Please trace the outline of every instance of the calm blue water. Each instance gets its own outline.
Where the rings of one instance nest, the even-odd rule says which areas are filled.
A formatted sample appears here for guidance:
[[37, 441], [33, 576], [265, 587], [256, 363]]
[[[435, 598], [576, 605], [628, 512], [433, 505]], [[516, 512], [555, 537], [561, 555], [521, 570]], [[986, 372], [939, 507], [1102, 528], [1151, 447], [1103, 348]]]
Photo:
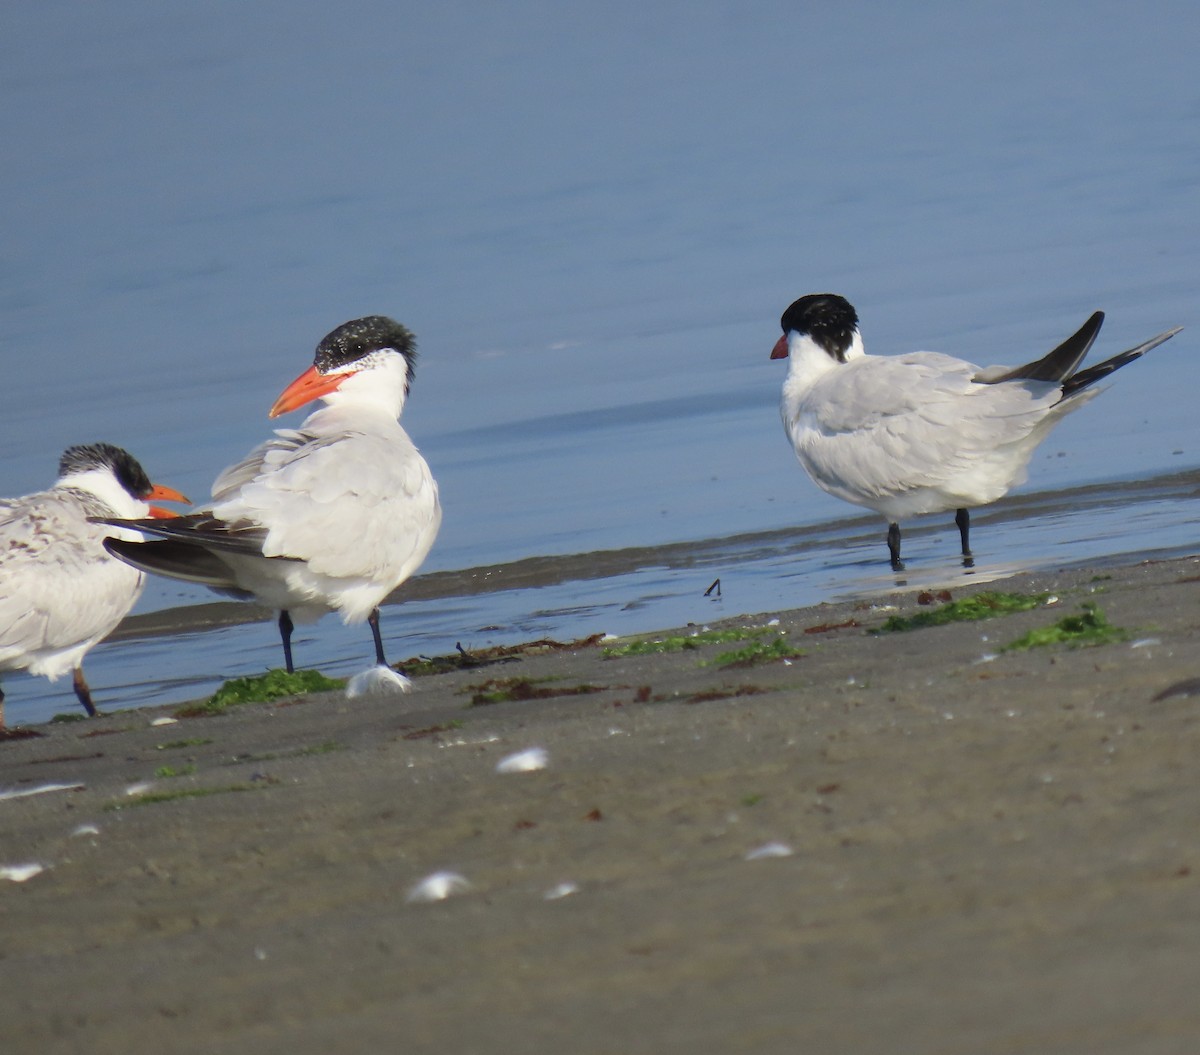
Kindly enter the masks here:
[[[1082, 511], [1013, 505], [992, 531], [980, 512], [977, 548], [993, 570], [1196, 545], [1195, 487], [1129, 486], [1198, 467], [1196, 275], [1200, 274], [1200, 26], [1189, 3], [1062, 3], [1015, 3], [985, 11], [935, 1], [915, 12], [876, 2], [805, 12], [793, 4], [428, 5], [235, 2], [90, 5], [52, 1], [9, 11], [0, 40], [0, 223], [0, 340], [8, 398], [0, 428], [0, 494], [45, 487], [65, 445], [102, 439], [128, 447], [155, 477], [202, 499], [214, 475], [267, 433], [266, 410], [330, 328], [361, 313], [391, 313], [417, 331], [423, 356], [405, 421], [441, 481], [446, 523], [425, 570], [802, 529], [803, 551], [719, 543], [684, 567], [640, 566], [616, 576], [388, 608], [384, 617], [395, 656], [522, 636], [632, 630], [808, 602], [878, 585], [879, 524], [816, 490], [797, 468], [775, 413], [784, 365], [767, 361], [781, 310], [802, 292], [835, 289], [858, 305], [868, 347], [878, 352], [933, 348], [985, 363], [1021, 361], [1056, 344], [1097, 307], [1109, 312], [1098, 353], [1112, 353], [1177, 324], [1190, 329], [1118, 377], [1112, 391], [1057, 429], [1035, 460], [1024, 496], [1105, 482], [1107, 497]], [[98, 700], [127, 703], [195, 697], [221, 679], [278, 663], [273, 627], [266, 625], [99, 647], [86, 664]], [[367, 632], [327, 619], [297, 639], [302, 659], [345, 674], [363, 665]], [[6, 675], [10, 721], [33, 720], [74, 705], [68, 684]], [[905, 536], [910, 565], [953, 571], [953, 527], [930, 520]], [[156, 583], [138, 611], [208, 601], [202, 590]], [[718, 573], [726, 588], [722, 601], [694, 600]]]

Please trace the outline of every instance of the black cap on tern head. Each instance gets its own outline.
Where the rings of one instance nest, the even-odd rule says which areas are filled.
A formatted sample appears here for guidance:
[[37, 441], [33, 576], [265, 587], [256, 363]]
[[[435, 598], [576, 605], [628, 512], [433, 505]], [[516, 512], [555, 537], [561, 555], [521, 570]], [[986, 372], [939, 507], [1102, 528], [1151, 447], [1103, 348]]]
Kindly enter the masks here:
[[387, 316], [375, 315], [349, 321], [339, 326], [324, 337], [316, 349], [314, 363], [319, 372], [325, 374], [355, 362], [376, 351], [391, 349], [403, 355], [409, 364], [410, 375], [416, 355], [415, 337], [408, 329]]
[[146, 498], [153, 489], [153, 484], [138, 461], [125, 450], [114, 445], [102, 442], [93, 444], [72, 446], [64, 451], [59, 464], [59, 476], [64, 477], [99, 469], [109, 469], [125, 491], [135, 498]]
[[858, 316], [852, 305], [842, 296], [829, 293], [805, 295], [791, 304], [781, 317], [781, 326], [784, 334], [793, 331], [809, 336], [832, 357], [841, 362], [845, 362], [845, 352], [849, 348], [858, 323]]

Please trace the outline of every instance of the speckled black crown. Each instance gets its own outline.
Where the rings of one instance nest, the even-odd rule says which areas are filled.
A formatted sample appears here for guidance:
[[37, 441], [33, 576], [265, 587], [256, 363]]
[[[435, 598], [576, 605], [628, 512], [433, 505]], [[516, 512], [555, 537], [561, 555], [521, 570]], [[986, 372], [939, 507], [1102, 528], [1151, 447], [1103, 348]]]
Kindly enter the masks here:
[[803, 296], [791, 304], [781, 317], [781, 326], [784, 333], [792, 331], [808, 335], [833, 358], [840, 362], [846, 362], [845, 354], [850, 345], [858, 323], [858, 316], [852, 305], [843, 297], [836, 294], [824, 293]]
[[357, 361], [375, 351], [390, 349], [402, 354], [407, 361], [410, 380], [416, 356], [415, 337], [408, 329], [389, 317], [377, 315], [348, 321], [325, 336], [317, 347], [314, 362], [318, 371], [323, 374]]
[[73, 446], [64, 451], [59, 464], [59, 476], [63, 477], [98, 469], [110, 469], [120, 485], [134, 498], [145, 498], [152, 491], [153, 485], [139, 462], [125, 450], [114, 445], [102, 442], [93, 444]]

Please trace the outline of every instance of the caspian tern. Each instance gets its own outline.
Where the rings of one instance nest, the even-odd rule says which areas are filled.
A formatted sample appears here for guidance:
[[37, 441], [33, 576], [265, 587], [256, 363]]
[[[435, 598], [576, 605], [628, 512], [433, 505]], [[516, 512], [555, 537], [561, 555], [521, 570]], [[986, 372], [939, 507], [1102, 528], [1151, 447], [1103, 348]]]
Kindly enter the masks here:
[[[24, 669], [53, 681], [73, 670], [75, 694], [89, 716], [97, 714], [82, 668], [82, 658], [126, 616], [142, 592], [145, 576], [108, 555], [103, 543], [115, 530], [90, 522], [89, 517], [173, 517], [177, 515], [147, 504], [149, 500], [188, 502], [184, 496], [171, 488], [152, 484], [141, 465], [124, 449], [105, 443], [69, 447], [60, 459], [58, 479], [50, 489], [13, 499], [0, 500], [0, 672]], [[3, 728], [3, 693], [0, 689], [0, 728]]]
[[160, 537], [150, 542], [109, 541], [109, 551], [141, 570], [197, 583], [277, 609], [286, 669], [293, 672], [291, 638], [294, 622], [311, 622], [330, 611], [339, 611], [345, 623], [369, 622], [379, 668], [387, 668], [378, 623], [380, 602], [419, 568], [434, 542], [442, 518], [437, 486], [426, 462], [398, 421], [409, 391], [416, 357], [414, 337], [405, 327], [385, 316], [369, 316], [340, 325], [318, 344], [314, 364], [287, 387], [269, 411], [273, 418], [320, 398], [325, 405], [309, 415], [297, 430], [282, 430], [216, 477], [209, 507], [165, 524], [140, 520], [123, 524]]
[[1172, 329], [1102, 363], [1076, 372], [1100, 330], [1105, 315], [1096, 311], [1079, 331], [1041, 359], [1016, 368], [983, 367], [939, 353], [919, 352], [887, 357], [868, 356], [864, 350], [855, 309], [839, 294], [810, 294], [793, 302], [780, 318], [783, 335], [774, 346], [770, 358], [791, 358], [780, 401], [783, 424], [802, 466], [817, 485], [832, 495], [882, 514], [889, 521], [888, 542], [892, 567], [900, 571], [900, 518], [955, 509], [965, 567], [971, 565], [968, 509], [995, 501], [1024, 479], [1033, 451], [1060, 419], [1099, 393], [1092, 385], [1177, 334], [1182, 327]]

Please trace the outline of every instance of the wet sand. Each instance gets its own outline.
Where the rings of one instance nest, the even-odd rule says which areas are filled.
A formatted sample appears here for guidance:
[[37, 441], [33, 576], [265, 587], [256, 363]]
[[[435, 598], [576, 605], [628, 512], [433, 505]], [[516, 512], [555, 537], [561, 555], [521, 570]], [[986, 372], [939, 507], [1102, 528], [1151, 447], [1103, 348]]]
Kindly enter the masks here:
[[[39, 727], [42, 737], [0, 743], [0, 787], [25, 791], [53, 783], [80, 788], [0, 800], [0, 867], [39, 862], [46, 870], [21, 883], [0, 880], [0, 1050], [51, 1052], [537, 1052], [1172, 1053], [1200, 1050], [1200, 778], [1200, 587], [1200, 561], [1184, 560], [1021, 576], [981, 588], [1055, 594], [1057, 603], [987, 621], [873, 636], [888, 616], [929, 610], [914, 593], [724, 621], [716, 626], [777, 625], [804, 656], [736, 669], [710, 663], [733, 643], [668, 654], [607, 658], [596, 644], [418, 679], [409, 696], [350, 700], [332, 693], [152, 727], [173, 709], [125, 711], [91, 722]], [[1097, 647], [999, 651], [1022, 634], [1079, 612], [1089, 602], [1130, 637]], [[558, 696], [469, 706], [487, 680], [522, 678]], [[471, 888], [438, 903], [408, 901], [414, 883], [443, 868], [462, 874]], [[500, 775], [496, 762], [530, 746], [546, 749], [545, 769]], [[746, 856], [773, 843], [785, 856]]]

